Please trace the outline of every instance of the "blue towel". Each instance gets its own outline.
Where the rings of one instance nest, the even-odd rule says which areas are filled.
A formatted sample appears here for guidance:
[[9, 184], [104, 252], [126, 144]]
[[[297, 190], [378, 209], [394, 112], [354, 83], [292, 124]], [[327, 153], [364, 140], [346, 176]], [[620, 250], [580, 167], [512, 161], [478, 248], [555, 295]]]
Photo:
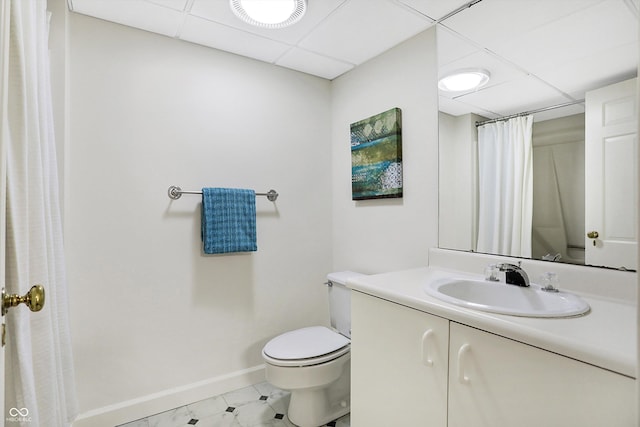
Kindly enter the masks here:
[[256, 219], [255, 194], [253, 190], [221, 188], [202, 188], [202, 235], [204, 254], [215, 254], [252, 251], [257, 251], [256, 236]]

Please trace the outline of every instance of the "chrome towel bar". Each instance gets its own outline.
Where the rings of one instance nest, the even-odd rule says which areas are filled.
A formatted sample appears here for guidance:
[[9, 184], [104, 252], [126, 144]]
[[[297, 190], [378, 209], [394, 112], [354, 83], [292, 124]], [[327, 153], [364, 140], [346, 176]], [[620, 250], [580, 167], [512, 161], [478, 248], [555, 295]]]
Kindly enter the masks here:
[[[170, 199], [176, 200], [180, 198], [182, 194], [202, 194], [202, 191], [191, 191], [183, 190], [179, 187], [175, 186], [170, 186], [168, 190], [168, 195]], [[267, 196], [268, 200], [273, 202], [277, 200], [279, 194], [275, 190], [271, 189], [266, 193], [259, 193], [255, 192], [256, 196]]]

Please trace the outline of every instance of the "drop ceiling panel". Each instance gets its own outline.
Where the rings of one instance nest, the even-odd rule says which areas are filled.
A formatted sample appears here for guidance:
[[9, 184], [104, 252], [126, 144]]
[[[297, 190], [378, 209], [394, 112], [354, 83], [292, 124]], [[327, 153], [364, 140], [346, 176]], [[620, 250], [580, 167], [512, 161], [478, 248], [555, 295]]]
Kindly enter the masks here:
[[300, 48], [292, 48], [276, 61], [277, 65], [325, 78], [331, 80], [355, 67], [354, 65], [321, 55], [310, 52]]
[[430, 19], [388, 1], [350, 0], [340, 8], [339, 13], [332, 14], [316, 28], [298, 45], [302, 48], [344, 61], [356, 64], [360, 64], [424, 30], [433, 24]]
[[486, 110], [494, 112], [502, 116], [507, 115], [514, 114], [533, 109], [542, 108], [571, 101], [573, 100], [563, 96], [547, 85], [530, 76], [523, 77], [525, 78], [511, 80], [502, 84], [479, 90], [456, 98], [463, 102], [473, 105], [481, 107]]
[[507, 82], [517, 79], [521, 79], [525, 77], [526, 73], [518, 69], [511, 66], [500, 59], [483, 51], [477, 51], [473, 54], [469, 55], [443, 66], [439, 67], [442, 76], [460, 69], [471, 68], [479, 68], [488, 70], [491, 75], [487, 87], [501, 85]]
[[537, 68], [536, 75], [576, 99], [584, 99], [585, 91], [598, 88], [634, 77], [637, 73], [638, 55], [638, 47], [636, 43], [629, 44], [611, 49], [596, 55], [589, 55], [570, 61], [564, 61], [557, 64], [549, 64], [543, 69]]
[[451, 68], [450, 64], [465, 57], [476, 53], [482, 49], [472, 44], [465, 38], [451, 31], [447, 28], [439, 25], [437, 33], [438, 65], [441, 71], [445, 68]]
[[263, 61], [272, 63], [292, 47], [283, 43], [268, 39], [230, 27], [193, 16], [187, 16], [184, 23], [180, 36], [181, 39], [187, 41], [222, 50], [240, 55], [251, 57]]
[[[635, 76], [638, 58], [637, 37], [638, 0], [484, 0], [439, 23], [438, 34], [439, 75], [457, 68], [487, 68], [493, 76], [487, 87], [468, 94], [441, 94], [443, 108], [457, 112], [475, 112], [487, 116], [508, 114], [583, 98], [584, 91]], [[328, 79], [333, 79], [433, 25], [433, 19], [438, 19], [466, 4], [469, 0], [310, 0], [308, 11], [303, 20], [291, 27], [277, 30], [262, 29], [245, 24], [230, 11], [228, 0], [67, 0], [72, 11], [272, 63]]]
[[302, 38], [330, 15], [343, 4], [347, 0], [334, 0], [310, 1], [308, 4], [308, 9], [303, 19], [293, 26], [280, 29], [266, 29], [250, 25], [237, 18], [230, 8], [228, 0], [195, 0], [190, 10], [190, 14], [202, 18], [261, 36], [265, 38], [281, 41], [292, 45], [297, 44]]
[[513, 40], [542, 26], [587, 7], [603, 1], [603, 0], [484, 0], [446, 20], [443, 24], [478, 44], [502, 55], [509, 52], [509, 49], [516, 49]]
[[638, 52], [637, 43], [637, 16], [626, 0], [549, 1], [545, 0], [484, 0], [445, 21], [439, 28], [438, 36], [440, 73], [473, 61], [475, 54], [469, 55], [472, 45], [489, 53], [492, 57], [504, 60], [504, 66], [512, 65], [515, 69], [531, 74], [531, 78], [516, 80], [506, 83], [495, 78], [506, 70], [498, 64], [483, 66], [493, 72], [489, 87], [455, 100], [506, 115], [562, 103], [575, 99], [583, 99], [585, 90], [602, 86], [637, 75]]
[[475, 113], [487, 118], [496, 118], [501, 115], [486, 111], [481, 108], [477, 106], [473, 106], [459, 100], [451, 99], [441, 96], [439, 98], [439, 111], [441, 111], [454, 116], [464, 115], [472, 111]]
[[[524, 68], [529, 70], [536, 74], [540, 71], [559, 64], [567, 63], [590, 57], [596, 58], [603, 53], [622, 45], [634, 42], [637, 38], [635, 18], [629, 11], [626, 5], [620, 0], [603, 2], [575, 13], [570, 16], [550, 22], [531, 31], [513, 38], [513, 44], [514, 48], [504, 52], [498, 52]], [[562, 33], [562, 37], [557, 36]]]
[[158, 5], [147, 1], [117, 0], [107, 1], [85, 0], [72, 0], [73, 11], [128, 26], [137, 28], [171, 37], [175, 36], [182, 21], [183, 15], [180, 11]]

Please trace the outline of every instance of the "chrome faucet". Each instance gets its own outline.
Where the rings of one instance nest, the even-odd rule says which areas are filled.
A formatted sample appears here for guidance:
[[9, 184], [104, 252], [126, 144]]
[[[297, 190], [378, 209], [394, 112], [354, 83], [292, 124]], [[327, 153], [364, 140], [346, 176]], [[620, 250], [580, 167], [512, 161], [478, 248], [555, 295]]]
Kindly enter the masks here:
[[524, 287], [529, 287], [530, 285], [529, 278], [526, 272], [518, 265], [507, 263], [502, 263], [497, 265], [498, 270], [505, 273], [505, 282], [508, 284]]

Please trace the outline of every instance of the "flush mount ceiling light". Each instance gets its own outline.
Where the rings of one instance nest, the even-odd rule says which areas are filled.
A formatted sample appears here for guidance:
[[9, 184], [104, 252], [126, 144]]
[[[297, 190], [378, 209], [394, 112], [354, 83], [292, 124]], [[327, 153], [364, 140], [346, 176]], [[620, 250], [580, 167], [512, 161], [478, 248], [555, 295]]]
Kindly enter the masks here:
[[457, 92], [473, 90], [477, 89], [485, 85], [489, 81], [490, 77], [489, 71], [482, 69], [471, 68], [467, 69], [457, 70], [444, 76], [439, 80], [438, 87], [442, 90], [452, 92]]
[[272, 29], [282, 28], [293, 24], [300, 20], [306, 12], [307, 0], [230, 0], [230, 6], [235, 15], [244, 21], [252, 25]]

